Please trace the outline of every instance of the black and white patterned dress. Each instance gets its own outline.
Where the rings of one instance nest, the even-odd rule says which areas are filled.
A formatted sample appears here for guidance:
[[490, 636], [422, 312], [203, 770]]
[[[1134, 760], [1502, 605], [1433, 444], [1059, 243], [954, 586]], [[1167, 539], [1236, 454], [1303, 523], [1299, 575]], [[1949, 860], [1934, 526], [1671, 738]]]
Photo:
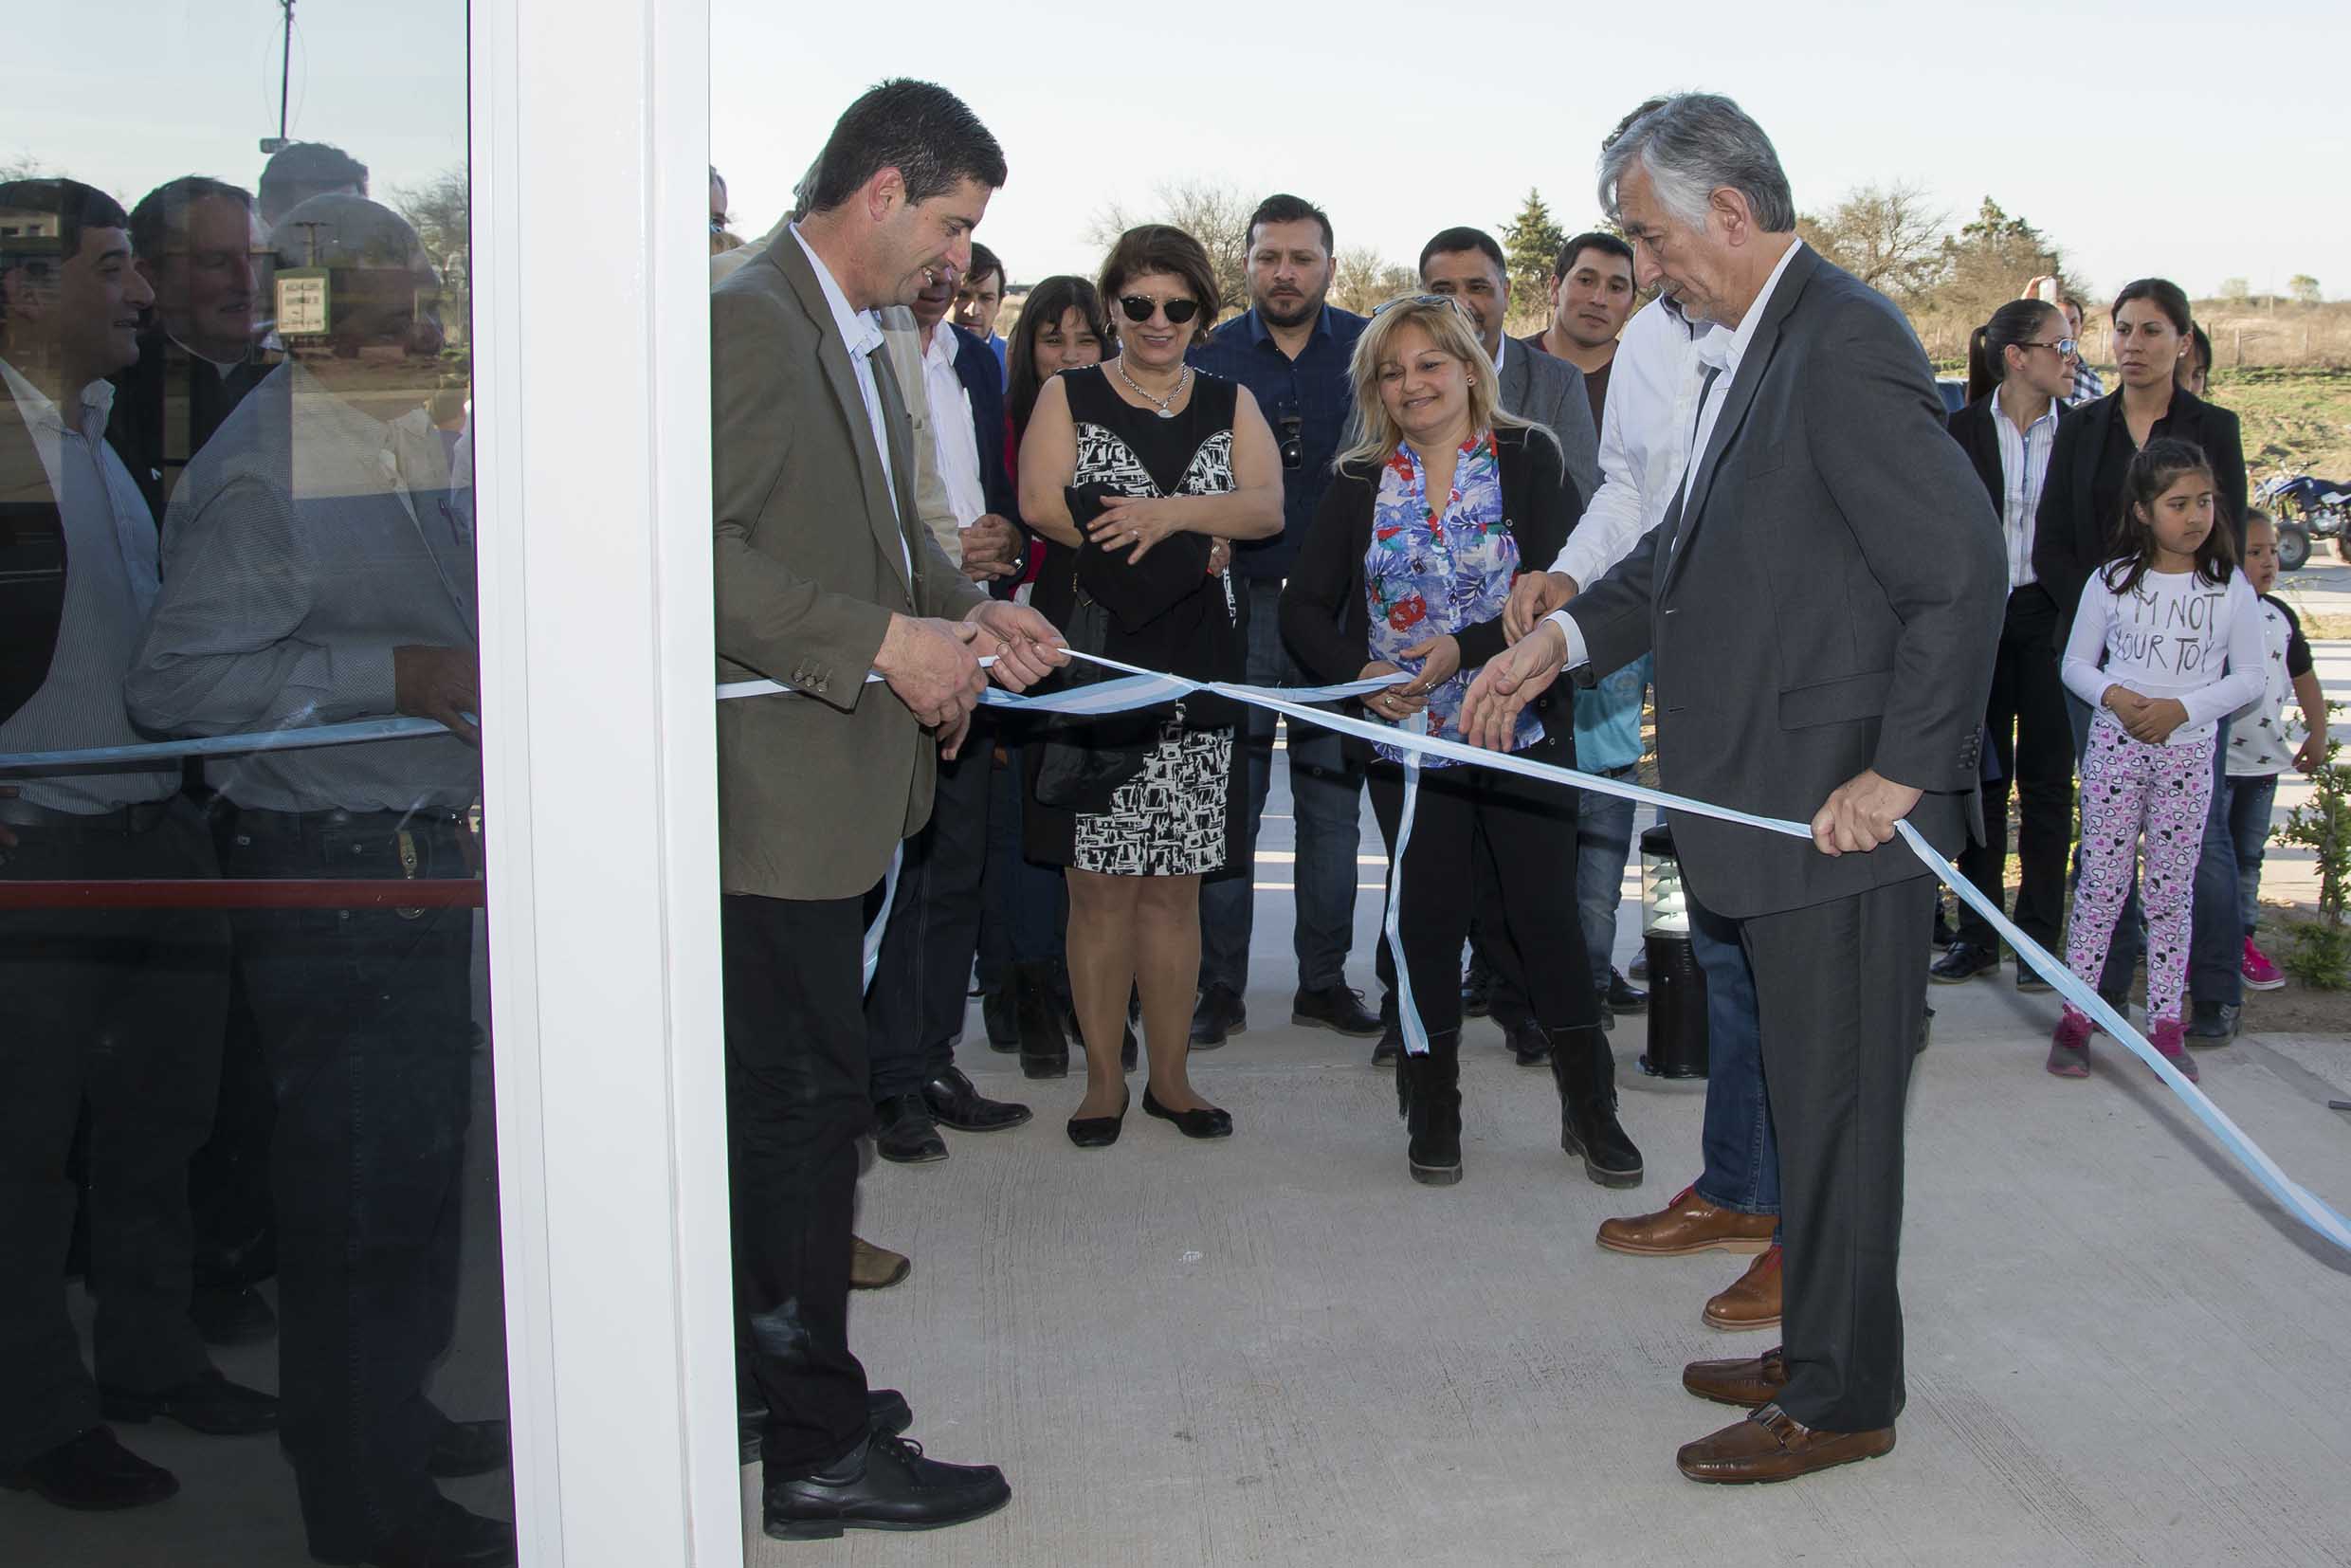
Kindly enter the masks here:
[[[1159, 720], [1157, 738], [1139, 774], [1118, 787], [1103, 811], [1056, 811], [1030, 800], [1025, 848], [1033, 859], [1111, 875], [1180, 875], [1214, 872], [1227, 865], [1237, 838], [1239, 792], [1231, 787], [1233, 730], [1230, 723], [1205, 723], [1197, 702], [1178, 704]], [[1099, 484], [1122, 495], [1218, 495], [1235, 489], [1232, 463], [1235, 384], [1196, 372], [1188, 405], [1172, 420], [1128, 403], [1110, 388], [1101, 368], [1062, 373], [1077, 436], [1076, 487]], [[1237, 633], [1237, 607], [1229, 574], [1201, 581], [1209, 614]], [[1184, 667], [1184, 651], [1171, 647], [1159, 658], [1139, 657], [1134, 662], [1182, 675], [1207, 677], [1224, 672]], [[1065, 585], [1073, 554], [1055, 546], [1046, 574], [1059, 565]], [[1049, 602], [1041, 583], [1040, 603]]]

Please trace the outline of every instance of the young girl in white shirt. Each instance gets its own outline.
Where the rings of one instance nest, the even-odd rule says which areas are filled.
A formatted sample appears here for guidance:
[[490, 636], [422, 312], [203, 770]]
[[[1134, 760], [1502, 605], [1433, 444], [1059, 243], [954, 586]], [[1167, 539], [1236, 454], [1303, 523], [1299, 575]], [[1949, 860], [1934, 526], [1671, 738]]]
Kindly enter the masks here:
[[[2091, 574], [2061, 665], [2067, 687], [2097, 709], [2081, 771], [2081, 871], [2068, 935], [2068, 964], [2074, 974], [2095, 986], [2138, 859], [2143, 851], [2142, 897], [2149, 926], [2147, 1009], [2152, 1045], [2190, 1081], [2199, 1076], [2182, 1043], [2180, 1010], [2189, 953], [2192, 888], [2213, 787], [2216, 721], [2262, 692], [2263, 647], [2255, 595], [2236, 564], [2232, 532], [2216, 515], [2214, 477], [2198, 447], [2168, 438], [2147, 442], [2129, 465], [2113, 560]], [[2061, 1077], [2087, 1077], [2090, 1020], [2069, 1004], [2055, 1031], [2047, 1070]]]

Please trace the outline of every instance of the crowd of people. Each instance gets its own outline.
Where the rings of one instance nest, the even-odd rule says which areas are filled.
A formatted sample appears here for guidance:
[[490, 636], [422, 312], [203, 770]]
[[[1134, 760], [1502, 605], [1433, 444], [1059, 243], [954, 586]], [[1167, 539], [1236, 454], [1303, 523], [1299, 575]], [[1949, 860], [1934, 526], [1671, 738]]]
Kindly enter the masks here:
[[[1944, 931], [1932, 878], [1890, 839], [1905, 820], [2003, 903], [2014, 780], [2019, 926], [2120, 1006], [2145, 935], [2149, 1036], [2180, 1071], [2235, 1032], [2242, 987], [2277, 983], [2254, 939], [2258, 872], [2278, 775], [2323, 754], [2325, 711], [2247, 482], [2235, 418], [2200, 395], [2210, 355], [2175, 284], [2141, 279], [2110, 304], [2120, 388], [2108, 394], [2079, 353], [2084, 307], [2060, 279], [2038, 279], [1977, 330], [1956, 413], [1898, 310], [1804, 245], [1770, 137], [1728, 98], [1688, 93], [1640, 103], [1601, 146], [1598, 194], [1611, 221], [1558, 250], [1540, 333], [1510, 337], [1510, 267], [1491, 234], [1448, 225], [1421, 249], [1418, 285], [1363, 318], [1330, 304], [1337, 234], [1311, 201], [1268, 194], [1247, 221], [1247, 306], [1230, 320], [1203, 237], [1154, 223], [1119, 235], [1095, 276], [1042, 279], [1000, 337], [1009, 269], [974, 233], [1011, 171], [995, 137], [944, 87], [900, 79], [848, 106], [773, 228], [744, 244], [711, 170], [714, 562], [718, 676], [793, 688], [718, 708], [725, 1046], [742, 1457], [763, 1466], [763, 1525], [784, 1540], [961, 1523], [1009, 1501], [1001, 1470], [929, 1458], [850, 1347], [848, 1292], [904, 1279], [910, 1260], [852, 1233], [860, 1140], [908, 1165], [1033, 1119], [957, 1065], [975, 974], [985, 1042], [1040, 1083], [1083, 1070], [1065, 1133], [1080, 1150], [1115, 1147], [1132, 1105], [1203, 1142], [1244, 1131], [1194, 1083], [1194, 1059], [1246, 1030], [1258, 848], [1277, 750], [1274, 714], [1210, 692], [1099, 718], [986, 706], [982, 692], [1083, 688], [1128, 665], [1210, 683], [1370, 688], [1330, 707], [1388, 729], [1285, 728], [1295, 832], [1292, 1023], [1360, 1038], [1394, 1079], [1410, 1180], [1462, 1182], [1463, 1023], [1490, 1015], [1518, 1063], [1548, 1067], [1563, 1151], [1604, 1188], [1644, 1181], [1609, 1035], [1646, 998], [1613, 961], [1633, 803], [1417, 750], [1434, 737], [1621, 781], [1642, 762], [1647, 714], [1667, 790], [1813, 827], [1809, 843], [1675, 816], [1711, 1049], [1698, 1175], [1659, 1210], [1605, 1221], [1598, 1245], [1634, 1256], [1725, 1250], [1753, 1260], [1702, 1312], [1719, 1329], [1780, 1329], [1779, 1348], [1685, 1369], [1687, 1391], [1748, 1413], [1676, 1457], [1697, 1482], [1778, 1481], [1890, 1450], [1904, 1397], [1900, 1296], [1904, 1098], [1930, 987], [1996, 974], [2000, 944], [1977, 916]], [[191, 174], [129, 210], [68, 178], [2, 185], [0, 318], [0, 498], [13, 508], [0, 628], [0, 757], [410, 714], [448, 732], [374, 744], [9, 778], [0, 792], [0, 878], [440, 879], [479, 874], [473, 512], [464, 403], [447, 394], [430, 264], [347, 154], [308, 143], [278, 153], [253, 191]], [[204, 1433], [280, 1433], [318, 1558], [391, 1565], [512, 1562], [513, 1527], [448, 1502], [433, 1482], [505, 1464], [504, 1423], [449, 1418], [425, 1394], [453, 1330], [462, 1160], [474, 1092], [470, 910], [364, 907], [1, 911], [0, 1111], [0, 1480], [76, 1509], [140, 1506], [177, 1489], [106, 1423], [168, 1417]], [[1366, 793], [1396, 889], [1372, 1001], [1348, 985]], [[332, 315], [272, 331], [269, 269], [324, 276]], [[206, 1347], [280, 1337], [278, 1395], [228, 1381]], [[2092, 1022], [2069, 1006], [2053, 1027], [2049, 1072], [2087, 1077]], [[77, 1268], [98, 1306], [86, 1362], [64, 1304]]]
[[[332, 879], [346, 885], [478, 878], [477, 625], [465, 398], [440, 329], [439, 282], [410, 224], [368, 196], [369, 170], [337, 148], [301, 142], [274, 155], [253, 190], [197, 174], [168, 180], [126, 210], [101, 190], [61, 176], [0, 183], [0, 757], [100, 748], [406, 715], [440, 720], [445, 731], [370, 744], [0, 775], [0, 880], [66, 884]], [[322, 1561], [392, 1565], [513, 1562], [514, 1526], [450, 1502], [436, 1483], [506, 1468], [507, 1422], [444, 1413], [427, 1385], [456, 1333], [465, 1152], [476, 1096], [475, 911], [370, 897], [337, 909], [158, 893], [143, 908], [9, 903], [0, 917], [0, 1483], [77, 1511], [137, 1508], [175, 1495], [180, 1478], [118, 1439], [112, 1424], [164, 1420], [224, 1440], [275, 1435], [292, 1469], [307, 1546]], [[213, 1352], [276, 1339], [277, 1393], [230, 1380]], [[273, 321], [273, 274], [307, 272], [324, 291], [322, 316]], [[82, 1356], [65, 1289], [79, 1272], [95, 1306], [89, 1360]]]
[[[1887, 1450], [1900, 1405], [1901, 1104], [1928, 989], [1997, 969], [1989, 922], [1948, 931], [1919, 862], [1880, 848], [1906, 818], [2005, 903], [2009, 780], [2022, 810], [2017, 924], [2091, 975], [2112, 945], [2143, 834], [2151, 1036], [2170, 1061], [2234, 1031], [2237, 984], [2273, 980], [2251, 937], [2251, 884], [2277, 769], [2315, 761], [2325, 729], [2305, 650], [2268, 589], [2275, 550], [2247, 501], [2234, 420], [2206, 401], [2185, 297], [2160, 279], [2131, 283], [2110, 306], [2122, 388], [2109, 396], [2079, 352], [2082, 306], [2057, 279], [2037, 279], [1976, 335], [1967, 399], [1947, 414], [1916, 339], [1895, 309], [1798, 243], [1786, 178], [1764, 132], [1727, 100], [1694, 94], [1643, 103], [1602, 150], [1602, 194], [1614, 225], [1561, 247], [1542, 332], [1513, 341], [1504, 252], [1475, 228], [1439, 228], [1419, 257], [1420, 286], [1362, 319], [1328, 303], [1337, 239], [1325, 212], [1287, 192], [1259, 203], [1246, 228], [1247, 309], [1218, 325], [1224, 302], [1200, 237], [1149, 224], [1118, 237], [1096, 280], [1058, 275], [1032, 285], [1004, 357], [1006, 404], [931, 379], [897, 447], [857, 438], [909, 389], [856, 385], [826, 361], [828, 312], [862, 311], [839, 340], [893, 366], [955, 334], [957, 362], [983, 366], [1008, 273], [969, 233], [1008, 170], [995, 139], [942, 88], [895, 81], [845, 114], [784, 223], [723, 258], [714, 298], [722, 673], [767, 673], [818, 696], [737, 720], [745, 748], [720, 763], [730, 830], [769, 832], [779, 793], [754, 774], [753, 725], [813, 748], [866, 725], [878, 695], [827, 678], [871, 651], [902, 744], [886, 795], [858, 771], [859, 809], [909, 827], [864, 1020], [916, 1005], [925, 1078], [911, 1095], [882, 1069], [909, 1041], [868, 1030], [866, 1055], [766, 1040], [775, 1003], [731, 995], [730, 1051], [763, 1080], [733, 1103], [738, 1140], [795, 1116], [803, 1151], [873, 1120], [884, 1158], [947, 1158], [947, 1138], [1024, 1123], [1030, 1108], [981, 1097], [952, 1059], [975, 959], [987, 1042], [1042, 1080], [1085, 1066], [1066, 1131], [1082, 1149], [1118, 1142], [1140, 1061], [1143, 1109], [1200, 1140], [1236, 1131], [1193, 1083], [1188, 1059], [1245, 1030], [1256, 845], [1274, 759], [1272, 713], [1209, 695], [1086, 721], [974, 707], [982, 680], [1082, 687], [1116, 664], [1261, 686], [1387, 683], [1345, 707], [1397, 728], [1394, 743], [1287, 725], [1296, 844], [1293, 1023], [1363, 1036], [1395, 1074], [1412, 1180], [1461, 1181], [1461, 1021], [1490, 1012], [1519, 1061], [1550, 1066], [1565, 1149], [1602, 1185], [1637, 1185], [1644, 1158], [1621, 1121], [1608, 1028], [1643, 997], [1612, 964], [1631, 802], [1426, 756], [1405, 821], [1407, 734], [1451, 738], [1619, 778], [1638, 763], [1650, 691], [1667, 788], [1814, 826], [1809, 846], [1677, 816], [1712, 1046], [1700, 1176], [1660, 1211], [1604, 1223], [1600, 1245], [1645, 1256], [1722, 1249], [1755, 1259], [1704, 1311], [1717, 1327], [1781, 1327], [1781, 1349], [1686, 1369], [1689, 1391], [1753, 1412], [1679, 1455], [1693, 1480], [1777, 1480]], [[771, 1534], [961, 1521], [1010, 1496], [998, 1470], [935, 1462], [858, 1413], [877, 1396], [850, 1378], [815, 1402], [804, 1342], [772, 1355], [759, 1327], [789, 1301], [802, 1324], [839, 1325], [850, 1167], [780, 1151], [737, 1163], [738, 1207], [761, 1207], [745, 1331], [746, 1442], [764, 1450]], [[857, 1017], [856, 941], [893, 851], [880, 842], [819, 900], [730, 880], [730, 903], [823, 903], [824, 951], [773, 995], [828, 987], [814, 1016]], [[1362, 792], [1368, 791], [1397, 889], [1374, 1006], [1346, 985]], [[808, 554], [838, 519], [799, 482], [811, 462], [865, 476], [876, 556], [828, 576]], [[832, 399], [823, 452], [782, 451], [755, 410]], [[2266, 743], [2235, 787], [2213, 787], [2236, 713]], [[2231, 956], [2183, 1016], [2190, 936]], [[2087, 1018], [2065, 1010], [2050, 1070], [2085, 1071]], [[2085, 781], [2078, 915], [2065, 919], [2075, 770]], [[892, 652], [922, 627], [958, 688], [941, 711], [936, 667]], [[1002, 460], [1017, 510], [950, 478]], [[799, 831], [837, 821], [844, 795], [796, 795]], [[2292, 692], [2310, 735], [2289, 757], [2280, 709]], [[886, 612], [835, 629], [835, 594]]]

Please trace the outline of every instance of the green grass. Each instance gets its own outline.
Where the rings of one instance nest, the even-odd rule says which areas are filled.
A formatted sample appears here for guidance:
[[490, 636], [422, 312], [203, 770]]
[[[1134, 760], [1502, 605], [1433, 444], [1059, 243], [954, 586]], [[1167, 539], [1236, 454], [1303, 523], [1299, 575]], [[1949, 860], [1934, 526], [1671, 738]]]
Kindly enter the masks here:
[[2211, 389], [2212, 400], [2239, 414], [2246, 463], [2254, 485], [2282, 467], [2327, 478], [2351, 480], [2351, 371], [2327, 369], [2248, 368], [2215, 373]]

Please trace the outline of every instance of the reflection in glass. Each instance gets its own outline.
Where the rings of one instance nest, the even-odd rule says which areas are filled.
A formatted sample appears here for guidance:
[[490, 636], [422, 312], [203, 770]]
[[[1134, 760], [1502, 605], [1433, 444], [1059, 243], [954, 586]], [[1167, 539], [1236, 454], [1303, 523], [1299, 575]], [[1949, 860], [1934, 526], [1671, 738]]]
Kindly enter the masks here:
[[[319, 20], [309, 48], [346, 59], [371, 22], [440, 20], [402, 98], [337, 93], [339, 146], [299, 140], [262, 160], [230, 96], [154, 78], [132, 134], [32, 149], [0, 184], [0, 1561], [51, 1564], [512, 1562], [480, 871], [473, 510], [469, 474], [463, 6], [440, 1]], [[117, 54], [45, 60], [25, 123], [84, 124], [60, 106], [123, 84]], [[368, 743], [253, 751], [234, 738], [406, 715], [443, 725]], [[228, 737], [204, 757], [24, 757]]]

